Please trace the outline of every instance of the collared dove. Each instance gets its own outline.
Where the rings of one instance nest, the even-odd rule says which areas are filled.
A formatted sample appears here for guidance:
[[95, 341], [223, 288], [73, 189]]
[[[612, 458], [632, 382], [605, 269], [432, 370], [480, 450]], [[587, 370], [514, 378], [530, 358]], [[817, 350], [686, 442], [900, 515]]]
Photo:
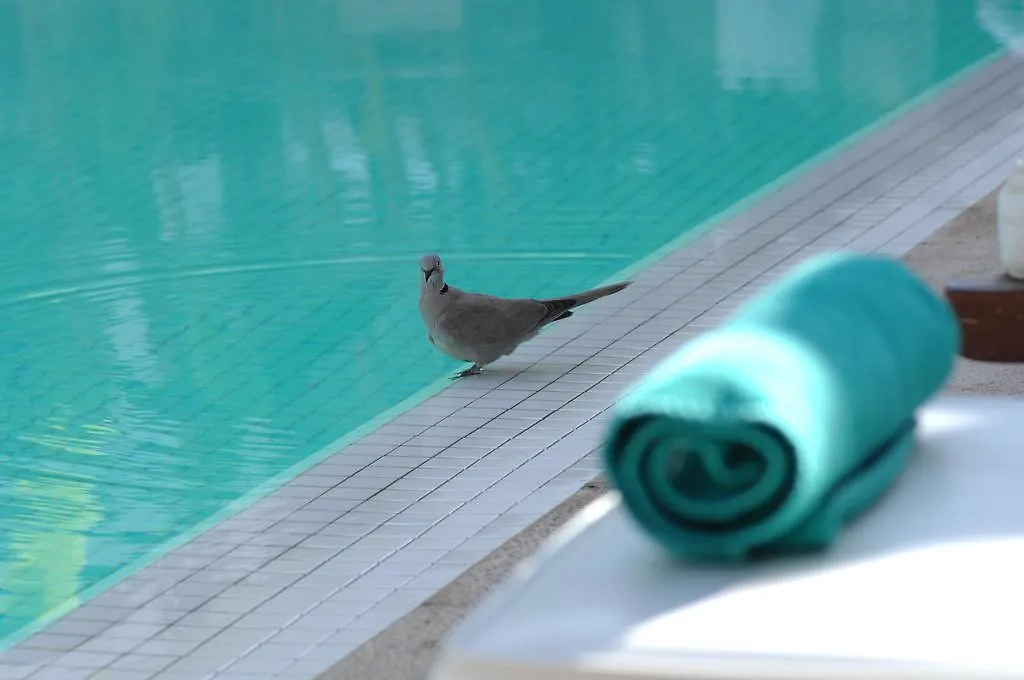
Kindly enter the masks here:
[[632, 282], [618, 283], [577, 294], [553, 299], [506, 299], [488, 295], [465, 292], [449, 285], [444, 280], [444, 271], [439, 255], [429, 254], [421, 257], [420, 266], [423, 276], [419, 303], [420, 313], [427, 328], [429, 341], [448, 356], [473, 363], [470, 367], [454, 375], [453, 379], [479, 374], [483, 367], [512, 352], [522, 343], [532, 338], [547, 324], [570, 317], [574, 308], [620, 291]]

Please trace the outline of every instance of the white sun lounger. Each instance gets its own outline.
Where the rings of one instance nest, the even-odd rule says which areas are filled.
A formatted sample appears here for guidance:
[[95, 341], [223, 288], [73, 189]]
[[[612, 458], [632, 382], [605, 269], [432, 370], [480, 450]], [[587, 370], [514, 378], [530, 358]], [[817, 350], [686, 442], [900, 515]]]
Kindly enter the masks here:
[[864, 518], [847, 528], [833, 549], [822, 555], [733, 568], [699, 568], [676, 565], [634, 525], [612, 493], [585, 509], [464, 622], [447, 644], [435, 668], [433, 680], [729, 679], [920, 678], [970, 680], [1024, 677], [1024, 399], [945, 396], [923, 411], [920, 445], [908, 470], [891, 492]]

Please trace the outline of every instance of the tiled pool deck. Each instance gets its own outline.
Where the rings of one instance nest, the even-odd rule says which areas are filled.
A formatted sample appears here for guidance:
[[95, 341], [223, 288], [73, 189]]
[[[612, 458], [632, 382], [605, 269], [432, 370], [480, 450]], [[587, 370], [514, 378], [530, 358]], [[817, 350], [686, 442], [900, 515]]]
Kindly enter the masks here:
[[635, 285], [561, 323], [483, 375], [457, 382], [313, 467], [259, 501], [0, 655], [0, 679], [312, 678], [410, 610], [599, 474], [594, 452], [600, 442], [605, 412], [619, 393], [687, 338], [717, 324], [748, 296], [807, 256], [842, 247], [900, 255], [997, 186], [1024, 146], [1024, 71], [1013, 57], [1002, 57], [824, 162], [682, 248], [674, 250], [635, 276]]

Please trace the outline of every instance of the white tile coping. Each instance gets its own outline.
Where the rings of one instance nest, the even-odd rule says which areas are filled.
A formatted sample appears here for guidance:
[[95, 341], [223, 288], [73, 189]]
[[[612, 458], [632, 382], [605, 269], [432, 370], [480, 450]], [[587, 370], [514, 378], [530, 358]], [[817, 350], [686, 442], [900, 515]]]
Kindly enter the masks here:
[[930, 101], [890, 120], [828, 158], [791, 177], [690, 243], [676, 242], [634, 267], [635, 285], [557, 325], [480, 376], [456, 382], [294, 477], [280, 488], [90, 600], [40, 632], [0, 654], [0, 679], [153, 678], [312, 678], [409, 611], [600, 473], [594, 452], [600, 443], [605, 411], [622, 391], [686, 339], [723, 320], [741, 301], [806, 257], [841, 247], [901, 255], [996, 186], [1024, 147], [1024, 69], [1016, 69], [1014, 57], [1000, 57], [982, 66]]

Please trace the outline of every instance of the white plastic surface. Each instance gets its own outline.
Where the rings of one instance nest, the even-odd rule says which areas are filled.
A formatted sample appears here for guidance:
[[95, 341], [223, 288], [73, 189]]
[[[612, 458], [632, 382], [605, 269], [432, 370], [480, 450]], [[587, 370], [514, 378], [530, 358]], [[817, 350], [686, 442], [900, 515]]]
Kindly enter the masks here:
[[833, 549], [822, 555], [733, 568], [685, 567], [673, 562], [631, 522], [613, 493], [587, 508], [460, 626], [435, 669], [435, 680], [498, 680], [560, 678], [920, 678], [1024, 678], [1024, 399], [947, 396], [924, 410], [918, 451], [898, 484], [870, 513], [847, 529]]
[[997, 205], [997, 230], [1000, 258], [1003, 267], [1011, 277], [1024, 280], [1024, 162], [1019, 161], [998, 192]]

